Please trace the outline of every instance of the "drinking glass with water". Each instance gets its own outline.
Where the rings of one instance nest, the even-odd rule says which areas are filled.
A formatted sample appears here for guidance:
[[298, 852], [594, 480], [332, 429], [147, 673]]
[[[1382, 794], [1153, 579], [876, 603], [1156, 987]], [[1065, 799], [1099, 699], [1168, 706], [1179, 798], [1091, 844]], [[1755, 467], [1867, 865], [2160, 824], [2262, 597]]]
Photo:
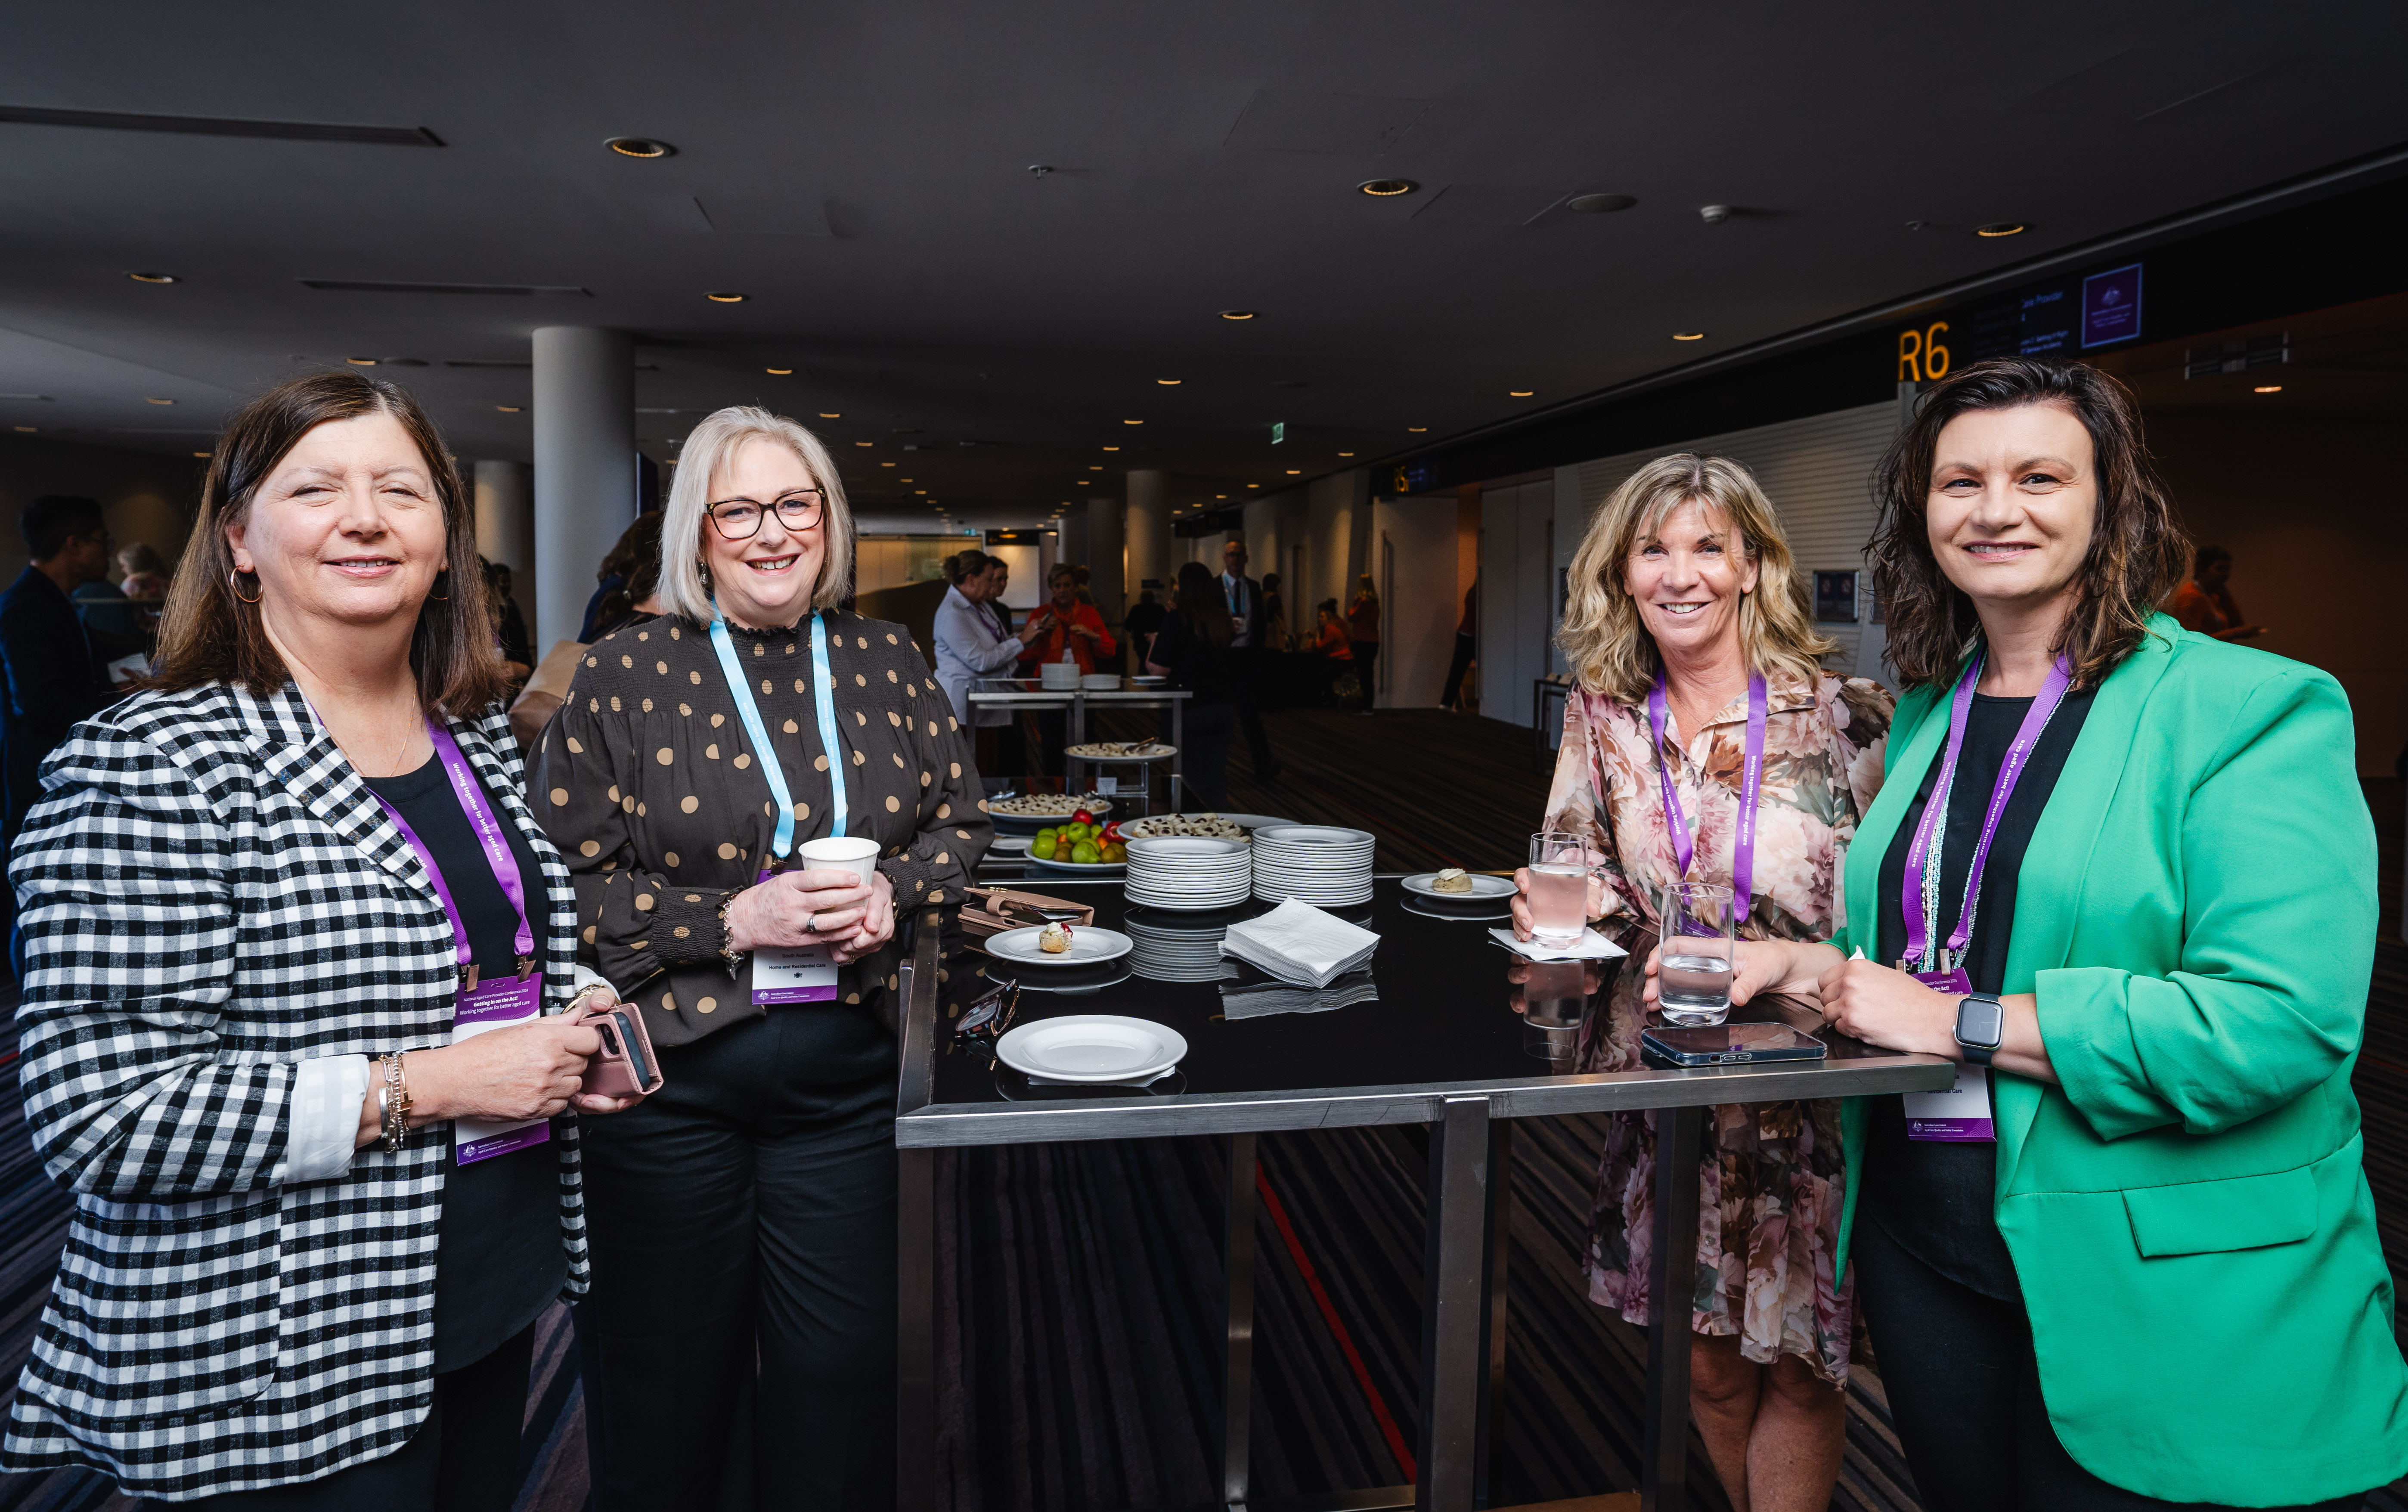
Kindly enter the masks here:
[[1570, 832], [1541, 832], [1531, 835], [1528, 855], [1529, 892], [1528, 900], [1534, 935], [1558, 946], [1577, 940], [1585, 929], [1588, 917], [1588, 882], [1602, 860], [1589, 838]]
[[1729, 990], [1735, 968], [1735, 919], [1730, 887], [1676, 881], [1661, 889], [1657, 1002], [1665, 1021], [1677, 1025], [1716, 1025], [1725, 1021], [1730, 1006]]

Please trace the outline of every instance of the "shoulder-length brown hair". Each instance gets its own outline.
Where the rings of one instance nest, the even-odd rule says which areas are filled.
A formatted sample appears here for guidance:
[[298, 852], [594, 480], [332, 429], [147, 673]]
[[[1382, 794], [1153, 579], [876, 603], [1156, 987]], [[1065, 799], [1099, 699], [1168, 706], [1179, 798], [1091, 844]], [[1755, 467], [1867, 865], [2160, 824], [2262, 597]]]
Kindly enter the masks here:
[[146, 685], [176, 692], [212, 682], [238, 684], [258, 697], [271, 696], [291, 676], [265, 631], [259, 605], [236, 593], [228, 527], [245, 520], [259, 488], [307, 433], [320, 424], [373, 414], [389, 415], [408, 433], [422, 455], [440, 504], [446, 533], [446, 566], [437, 586], [448, 580], [448, 599], [430, 596], [421, 607], [408, 655], [423, 706], [429, 713], [473, 719], [500, 700], [508, 686], [498, 661], [468, 499], [452, 459], [433, 423], [406, 390], [353, 372], [328, 372], [290, 379], [251, 401], [225, 427], [211, 460], [196, 525], [165, 602], [155, 673]]
[[1906, 687], [1947, 685], [1958, 677], [1980, 635], [1973, 604], [1942, 572], [1930, 546], [1927, 512], [1937, 439], [1948, 423], [1966, 413], [2036, 405], [2057, 405], [2081, 421], [2093, 444], [2098, 504], [2090, 545], [2078, 573], [2076, 597], [2057, 649], [2071, 663], [2077, 686], [2095, 687], [2140, 644], [2155, 606], [2179, 583], [2186, 568], [2189, 543], [2150, 461], [2135, 401], [2121, 382], [2084, 364], [2014, 358], [1979, 363], [1945, 378], [1919, 398], [1914, 418], [1893, 443], [1873, 476], [1879, 522], [1868, 549], [1876, 597], [1885, 609], [1888, 661]]

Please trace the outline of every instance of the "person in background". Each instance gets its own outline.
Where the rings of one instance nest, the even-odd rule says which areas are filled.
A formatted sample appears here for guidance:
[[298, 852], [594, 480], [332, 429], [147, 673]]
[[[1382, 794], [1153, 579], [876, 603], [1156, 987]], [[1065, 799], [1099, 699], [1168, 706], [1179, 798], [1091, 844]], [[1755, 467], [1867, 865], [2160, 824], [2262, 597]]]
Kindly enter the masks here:
[[1008, 579], [1008, 570], [979, 549], [968, 549], [944, 561], [944, 571], [952, 585], [936, 611], [932, 632], [938, 679], [961, 726], [975, 732], [977, 766], [983, 776], [1020, 776], [1024, 763], [1020, 732], [1009, 709], [971, 707], [968, 696], [982, 679], [1008, 677], [1037, 631], [1026, 626], [1017, 635], [1000, 630], [997, 620], [986, 611], [985, 596], [993, 586]]
[[[1834, 881], [1879, 780], [1892, 702], [1877, 685], [1826, 673], [1816, 662], [1834, 644], [1815, 631], [1776, 511], [1748, 470], [1728, 459], [1678, 452], [1641, 466], [1598, 509], [1570, 565], [1560, 646], [1576, 680], [1542, 828], [1588, 835], [1604, 860], [1603, 879], [1591, 882], [1590, 914], [1620, 920], [1632, 949], [1659, 929], [1662, 889], [1682, 879], [1746, 893], [1737, 930], [1743, 938], [1827, 939], [1839, 925]], [[1844, 1454], [1855, 1284], [1835, 1261], [1844, 1182], [1838, 1103], [1730, 1104], [1711, 1108], [1699, 1182], [1705, 1222], [1675, 1306], [1690, 1320], [1691, 1398], [1696, 1422], [1732, 1505], [1756, 1512], [1823, 1512]], [[1610, 1121], [1584, 1260], [1592, 1299], [1644, 1327], [1658, 1303], [1648, 1295], [1648, 1242], [1657, 1144], [1654, 1114], [1621, 1113]], [[1576, 1069], [1587, 1074], [1640, 1069], [1635, 1014], [1639, 972], [1616, 979], [1627, 1011], [1598, 1016], [1631, 1032], [1594, 1036]], [[1526, 870], [1512, 903], [1516, 935], [1530, 934]], [[1742, 845], [1740, 816], [1753, 803], [1755, 822]]]
[[1363, 716], [1374, 713], [1377, 693], [1375, 673], [1381, 640], [1381, 606], [1370, 573], [1360, 575], [1357, 593], [1346, 612], [1347, 632], [1361, 692]]
[[151, 646], [150, 628], [156, 616], [129, 600], [122, 590], [103, 577], [79, 585], [71, 596], [94, 658], [115, 687], [139, 675], [147, 664]]
[[664, 515], [656, 511], [643, 516], [624, 534], [612, 553], [613, 572], [588, 606], [585, 641], [590, 642], [623, 627], [657, 609], [644, 607], [656, 594], [663, 572], [661, 543]]
[[2180, 574], [2186, 542], [2147, 452], [2136, 400], [2114, 379], [2081, 364], [2008, 358], [1967, 366], [1925, 392], [1873, 477], [1880, 521], [1867, 552], [1886, 616], [1887, 659], [1903, 680], [1878, 801], [1864, 814], [1844, 865], [1844, 923], [1829, 943], [1766, 938], [1741, 944], [1730, 998], [1777, 991], [1818, 1006], [1833, 1029], [1878, 1047], [1956, 1063], [1956, 1092], [1851, 1099], [1842, 1120], [1848, 1174], [1841, 1259], [1854, 1256], [1883, 1380], [1915, 1486], [1932, 1512], [2140, 1512], [2214, 1505], [2345, 1509], [2408, 1471], [2408, 1387], [2354, 1091], [2378, 926], [2375, 837], [2356, 768], [2352, 709], [2326, 672], [2190, 632], [2153, 610]]
[[122, 576], [120, 589], [128, 599], [139, 602], [156, 602], [165, 597], [170, 582], [165, 563], [156, 549], [147, 544], [137, 542], [121, 548], [117, 558]]
[[77, 496], [44, 495], [25, 506], [19, 521], [32, 563], [0, 599], [0, 663], [5, 663], [7, 692], [5, 724], [0, 724], [0, 759], [5, 759], [5, 828], [0, 844], [16, 835], [40, 792], [39, 765], [78, 722], [105, 707], [115, 696], [71, 597], [82, 586], [104, 579], [109, 562], [109, 535], [98, 502]]
[[1138, 601], [1126, 611], [1123, 628], [1125, 636], [1130, 646], [1132, 663], [1141, 670], [1148, 649], [1166, 619], [1166, 608], [1155, 598], [1158, 584], [1148, 578], [1141, 587]]
[[604, 630], [597, 628], [597, 617], [612, 592], [625, 589], [634, 567], [644, 554], [649, 541], [651, 556], [657, 561], [660, 528], [659, 511], [648, 510], [624, 531], [597, 568], [597, 586], [585, 609], [578, 638], [580, 643], [589, 644]]
[[1223, 548], [1225, 569], [1218, 582], [1232, 622], [1233, 635], [1230, 648], [1236, 717], [1248, 743], [1255, 780], [1275, 780], [1282, 769], [1269, 746], [1260, 715], [1262, 659], [1268, 608], [1263, 586], [1244, 575], [1249, 557], [1243, 539], [1233, 536]]
[[1477, 605], [1478, 587], [1476, 583], [1465, 593], [1463, 613], [1455, 634], [1454, 650], [1441, 697], [1440, 706], [1459, 713], [1466, 712], [1462, 697], [1462, 685], [1477, 655], [1478, 609]]
[[1345, 621], [1340, 614], [1338, 602], [1334, 597], [1322, 601], [1316, 607], [1317, 626], [1308, 649], [1322, 662], [1321, 696], [1333, 705], [1338, 703], [1337, 681], [1355, 665]]
[[515, 684], [524, 682], [534, 664], [524, 620], [511, 595], [513, 584], [511, 570], [506, 565], [480, 560], [488, 592], [489, 613], [494, 620], [497, 649], [506, 673]]
[[1025, 629], [1035, 637], [1025, 641], [1022, 659], [1025, 675], [1036, 676], [1036, 666], [1059, 661], [1068, 649], [1083, 675], [1110, 669], [1105, 664], [1117, 657], [1118, 646], [1095, 606], [1079, 598], [1076, 571], [1070, 564], [1057, 564], [1049, 575], [1050, 602], [1032, 614]]
[[2176, 589], [2166, 604], [2166, 610], [2186, 630], [2229, 642], [2243, 642], [2268, 634], [2265, 626], [2247, 623], [2229, 586], [2233, 562], [2231, 552], [2223, 547], [2211, 545], [2197, 549], [2192, 577]]
[[1227, 808], [1226, 759], [1235, 726], [1233, 658], [1229, 649], [1234, 629], [1221, 585], [1201, 563], [1188, 562], [1179, 568], [1175, 603], [1148, 653], [1147, 669], [1194, 694], [1183, 716], [1183, 777], [1189, 790], [1179, 806], [1188, 811], [1223, 811]]
[[[843, 1512], [894, 1507], [896, 1277], [897, 919], [956, 906], [992, 833], [958, 722], [905, 629], [838, 609], [853, 570], [853, 526], [833, 461], [817, 436], [757, 407], [726, 407], [689, 431], [666, 512], [663, 612], [594, 644], [540, 748], [529, 786], [574, 877], [586, 959], [642, 1012], [666, 1084], [637, 1108], [589, 1132], [586, 1183], [595, 1286], [579, 1325], [588, 1405], [602, 1431], [586, 1434], [596, 1512], [727, 1507]], [[869, 842], [868, 875], [801, 856], [810, 842], [839, 836]]]
[[516, 1489], [536, 1319], [587, 1285], [579, 1119], [629, 1105], [580, 1089], [599, 1035], [583, 1015], [610, 995], [575, 986], [576, 893], [528, 806], [505, 723], [467, 495], [431, 421], [397, 386], [339, 370], [290, 380], [243, 407], [219, 436], [150, 686], [79, 726], [46, 764], [47, 788], [11, 863], [30, 958], [21, 1009], [27, 1126], [51, 1177], [76, 1194], [65, 1256], [12, 1403], [0, 1472], [93, 1466], [151, 1512], [509, 1512]]
[[1078, 563], [1072, 565], [1076, 594], [1078, 601], [1091, 608], [1098, 607], [1089, 587], [1091, 571], [1087, 564]]
[[1280, 574], [1265, 574], [1262, 579], [1265, 609], [1264, 649], [1284, 651], [1290, 649], [1293, 639], [1293, 631], [1286, 615]]

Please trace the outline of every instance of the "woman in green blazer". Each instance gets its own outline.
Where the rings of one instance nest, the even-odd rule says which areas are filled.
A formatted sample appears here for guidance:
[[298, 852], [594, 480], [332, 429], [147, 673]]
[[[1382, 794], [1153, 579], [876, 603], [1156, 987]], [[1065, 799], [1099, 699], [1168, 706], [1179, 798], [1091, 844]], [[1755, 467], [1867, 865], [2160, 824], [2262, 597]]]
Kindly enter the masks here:
[[2393, 1291], [2377, 1236], [2350, 1076], [2359, 1045], [2376, 923], [2374, 839], [2355, 774], [2352, 715], [2334, 679], [2312, 667], [2186, 632], [2150, 607], [2181, 578], [2186, 545], [2148, 466], [2132, 403], [2116, 383], [2084, 366], [2014, 359], [1971, 367], [1929, 392], [1876, 478], [1885, 509], [1870, 554], [1902, 682], [1880, 797], [1862, 820], [1846, 866], [1846, 927], [1831, 944], [1744, 944], [1734, 1001], [1769, 990], [1817, 999], [1833, 1026], [1876, 1045], [1962, 1062], [1956, 1092], [1855, 1100], [1847, 1110], [1844, 1236], [1909, 1462], [1932, 1510], [2344, 1505], [2408, 1471], [2408, 1371], [2392, 1333]]

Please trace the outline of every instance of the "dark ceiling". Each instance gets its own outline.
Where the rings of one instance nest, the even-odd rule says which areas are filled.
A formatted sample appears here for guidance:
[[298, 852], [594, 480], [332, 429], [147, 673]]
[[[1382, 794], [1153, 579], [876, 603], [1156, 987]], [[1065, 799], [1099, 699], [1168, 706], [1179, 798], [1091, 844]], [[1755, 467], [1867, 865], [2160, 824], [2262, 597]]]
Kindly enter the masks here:
[[[2400, 5], [1666, 6], [1571, 4], [861, 5], [197, 6], [141, 0], [106, 7], [18, 7], [0, 67], [0, 422], [110, 446], [199, 450], [233, 403], [303, 366], [373, 356], [429, 402], [461, 458], [529, 456], [529, 331], [544, 323], [619, 326], [638, 334], [639, 437], [656, 458], [711, 407], [755, 401], [807, 419], [847, 458], [867, 521], [1033, 520], [1141, 465], [1193, 478], [1196, 496], [1286, 485], [1576, 394], [2386, 148], [2408, 136], [2397, 76], [2408, 18]], [[9, 107], [420, 129], [441, 145], [301, 140], [7, 121]], [[304, 281], [531, 286], [571, 292], [508, 294], [320, 290]], [[615, 135], [659, 137], [675, 155], [643, 162], [604, 149]], [[1629, 209], [1581, 214], [1565, 202], [1584, 193], [1634, 196]], [[1376, 177], [1418, 180], [1418, 193], [1375, 200], [1354, 187]], [[1973, 228], [2004, 220], [2030, 229], [1985, 240]]]

